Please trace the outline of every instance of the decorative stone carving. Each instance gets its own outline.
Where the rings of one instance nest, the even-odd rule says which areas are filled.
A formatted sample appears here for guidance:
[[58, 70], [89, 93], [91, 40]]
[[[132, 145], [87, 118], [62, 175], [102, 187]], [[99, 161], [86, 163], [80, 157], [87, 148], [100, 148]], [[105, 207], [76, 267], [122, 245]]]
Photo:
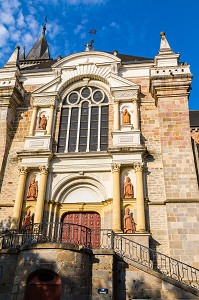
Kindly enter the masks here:
[[27, 167], [21, 166], [18, 168], [20, 172], [20, 176], [22, 174], [23, 175], [27, 175]]
[[28, 231], [31, 230], [32, 220], [31, 212], [30, 209], [28, 209], [25, 216], [23, 217], [22, 222], [22, 228]]
[[135, 172], [139, 172], [138, 171], [142, 172], [144, 167], [143, 163], [139, 162], [133, 164]]
[[131, 121], [131, 117], [130, 114], [127, 109], [124, 109], [122, 115], [122, 123], [125, 125], [129, 125]]
[[133, 185], [132, 185], [130, 177], [127, 176], [124, 184], [124, 193], [123, 197], [126, 198], [133, 198], [134, 196], [134, 192]]
[[124, 218], [124, 233], [135, 233], [136, 229], [136, 224], [133, 218], [132, 214], [130, 214], [130, 209], [128, 208], [126, 208]]
[[121, 164], [114, 163], [110, 166], [112, 167], [112, 172], [120, 172], [120, 170]]
[[40, 117], [38, 128], [38, 130], [45, 130], [47, 125], [47, 119], [45, 115], [43, 113], [42, 117]]
[[136, 90], [132, 91], [115, 91], [114, 93], [114, 97], [117, 98], [126, 98], [130, 99], [133, 98], [137, 98], [137, 95], [138, 91]]
[[27, 194], [27, 199], [30, 200], [36, 200], [38, 195], [38, 185], [36, 179], [35, 181], [35, 177], [34, 177], [29, 184]]
[[46, 166], [40, 166], [39, 169], [40, 169], [40, 173], [43, 174], [47, 175], [48, 173], [48, 167]]
[[36, 98], [32, 101], [34, 101], [33, 104], [34, 105], [38, 105], [38, 106], [42, 105], [40, 106], [44, 105], [46, 106], [47, 105], [55, 105], [55, 99], [54, 97], [50, 97], [46, 98], [40, 97], [41, 98]]

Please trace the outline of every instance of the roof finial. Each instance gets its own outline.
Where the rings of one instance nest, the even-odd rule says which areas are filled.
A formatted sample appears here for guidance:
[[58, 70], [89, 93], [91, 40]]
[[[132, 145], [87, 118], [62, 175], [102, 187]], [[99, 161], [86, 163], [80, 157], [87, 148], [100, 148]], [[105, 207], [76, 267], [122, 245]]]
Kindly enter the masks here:
[[47, 20], [47, 16], [45, 16], [43, 29], [42, 34], [45, 35], [46, 27]]
[[86, 46], [85, 52], [86, 51], [94, 50], [94, 45], [93, 47], [94, 41], [94, 35], [95, 35], [97, 31], [95, 29], [91, 30], [90, 31], [91, 36], [92, 34], [92, 39], [89, 45], [89, 43], [86, 43], [85, 47]]
[[162, 52], [167, 53], [173, 53], [173, 52], [166, 38], [165, 32], [161, 31], [163, 32], [160, 32], [161, 41], [160, 44], [160, 48], [159, 53], [164, 53]]

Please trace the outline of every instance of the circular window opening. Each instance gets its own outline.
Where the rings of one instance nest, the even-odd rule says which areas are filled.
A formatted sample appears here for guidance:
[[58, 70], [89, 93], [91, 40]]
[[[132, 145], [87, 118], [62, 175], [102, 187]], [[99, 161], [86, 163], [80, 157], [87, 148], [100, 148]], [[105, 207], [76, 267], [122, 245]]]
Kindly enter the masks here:
[[89, 88], [84, 88], [81, 92], [82, 99], [83, 97], [85, 99], [90, 97], [91, 92]]
[[38, 274], [38, 277], [39, 281], [45, 282], [52, 281], [54, 279], [54, 275], [52, 273], [42, 272]]
[[94, 90], [93, 96], [93, 100], [98, 103], [103, 101], [104, 99], [104, 94], [101, 92], [103, 91], [97, 90], [95, 92]]
[[71, 104], [76, 104], [78, 102], [79, 98], [79, 96], [77, 92], [71, 92], [73, 93], [69, 94], [68, 98], [68, 102]]

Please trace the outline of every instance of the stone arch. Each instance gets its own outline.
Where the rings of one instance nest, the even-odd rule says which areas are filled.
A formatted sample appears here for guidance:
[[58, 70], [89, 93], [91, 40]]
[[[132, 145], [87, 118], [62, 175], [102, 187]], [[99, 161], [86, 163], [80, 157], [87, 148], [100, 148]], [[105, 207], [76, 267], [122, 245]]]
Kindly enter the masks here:
[[63, 83], [59, 90], [61, 102], [62, 102], [69, 93], [78, 88], [84, 87], [88, 86], [97, 87], [103, 90], [103, 91], [106, 95], [108, 98], [109, 102], [112, 102], [112, 99], [110, 90], [110, 86], [109, 82], [102, 77], [97, 77], [93, 75], [89, 75], [85, 74], [86, 75], [77, 76], [72, 78], [71, 81], [67, 81]]
[[59, 276], [59, 275], [52, 271], [47, 269], [39, 269], [29, 274], [29, 275], [27, 279], [27, 286], [26, 291], [25, 300], [33, 300], [38, 299], [45, 300], [43, 299], [54, 300], [60, 300], [61, 294], [61, 280]]
[[[93, 176], [92, 177], [88, 175], [86, 176], [80, 176], [82, 175], [77, 176], [71, 175], [73, 176], [68, 176], [62, 179], [54, 188], [52, 192], [52, 197], [53, 201], [61, 203], [65, 203], [94, 202], [100, 202], [104, 201], [108, 198], [107, 197], [104, 186], [98, 181], [98, 179]], [[72, 202], [70, 201], [71, 197], [76, 197], [74, 196], [79, 195], [83, 197], [81, 198], [75, 198], [79, 200]], [[86, 201], [85, 197], [90, 194], [90, 198]], [[70, 202], [67, 201], [67, 197], [68, 198]], [[84, 195], [81, 193], [84, 192]]]

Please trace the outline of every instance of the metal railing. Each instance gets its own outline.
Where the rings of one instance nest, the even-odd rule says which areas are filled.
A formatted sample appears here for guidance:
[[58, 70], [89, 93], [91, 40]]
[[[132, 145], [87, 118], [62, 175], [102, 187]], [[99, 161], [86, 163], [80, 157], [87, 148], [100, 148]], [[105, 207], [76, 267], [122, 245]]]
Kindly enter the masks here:
[[57, 223], [54, 222], [50, 223], [46, 223], [29, 225], [17, 231], [9, 231], [0, 236], [0, 248], [4, 249], [20, 247], [20, 246], [28, 244], [33, 244], [50, 242], [55, 243], [68, 243], [76, 245], [81, 245], [85, 247], [91, 247], [91, 231], [88, 227], [76, 224], [66, 223]]
[[195, 268], [159, 252], [135, 242], [130, 239], [119, 234], [115, 234], [111, 229], [90, 229], [87, 227], [75, 224], [65, 223], [43, 223], [41, 224], [35, 224], [22, 229], [18, 231], [9, 231], [0, 236], [0, 248], [4, 249], [11, 248], [16, 248], [23, 245], [32, 244], [52, 242], [55, 243], [68, 243], [77, 245], [81, 245], [88, 248], [113, 249], [117, 255], [124, 259], [127, 263], [131, 264], [133, 261], [143, 266], [150, 270], [152, 270], [164, 275], [177, 281], [193, 288], [199, 291], [199, 270]]
[[159, 252], [147, 247], [140, 244], [120, 235], [114, 234], [114, 249], [117, 254], [124, 259], [129, 263], [133, 261], [149, 269], [153, 270], [175, 280], [179, 282], [187, 285], [199, 291], [199, 270], [193, 267]]

